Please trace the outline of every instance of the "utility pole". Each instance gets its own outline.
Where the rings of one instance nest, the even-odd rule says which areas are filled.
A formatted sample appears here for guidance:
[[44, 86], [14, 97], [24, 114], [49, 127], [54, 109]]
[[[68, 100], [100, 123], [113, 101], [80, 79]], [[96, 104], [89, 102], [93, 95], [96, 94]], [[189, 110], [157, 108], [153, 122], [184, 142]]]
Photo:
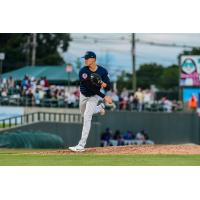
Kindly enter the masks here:
[[132, 45], [132, 50], [131, 48], [132, 52], [131, 50], [132, 56], [132, 88], [135, 93], [137, 87], [136, 82], [136, 70], [135, 55], [135, 33], [132, 33], [132, 43], [131, 41]]
[[33, 33], [33, 37], [32, 48], [32, 66], [35, 66], [36, 62], [36, 54], [37, 40], [37, 33]]
[[26, 49], [26, 65], [29, 66], [30, 64], [30, 59], [31, 45], [31, 35], [29, 34], [27, 34], [27, 38]]
[[3, 70], [3, 61], [5, 58], [5, 53], [4, 52], [0, 52], [0, 78], [1, 78]]

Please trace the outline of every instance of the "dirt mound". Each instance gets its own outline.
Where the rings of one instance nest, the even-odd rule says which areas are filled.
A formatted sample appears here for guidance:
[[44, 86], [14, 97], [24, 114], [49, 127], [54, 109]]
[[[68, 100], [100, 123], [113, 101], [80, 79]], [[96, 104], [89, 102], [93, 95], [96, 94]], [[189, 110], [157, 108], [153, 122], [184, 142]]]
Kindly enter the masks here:
[[48, 150], [40, 152], [34, 152], [34, 154], [40, 154], [44, 155], [49, 154], [113, 154], [124, 155], [151, 154], [167, 154], [186, 155], [200, 155], [200, 145], [131, 145], [127, 146], [107, 147], [87, 148], [85, 152], [80, 152], [82, 153], [76, 152], [72, 152], [69, 150], [52, 150], [50, 151]]

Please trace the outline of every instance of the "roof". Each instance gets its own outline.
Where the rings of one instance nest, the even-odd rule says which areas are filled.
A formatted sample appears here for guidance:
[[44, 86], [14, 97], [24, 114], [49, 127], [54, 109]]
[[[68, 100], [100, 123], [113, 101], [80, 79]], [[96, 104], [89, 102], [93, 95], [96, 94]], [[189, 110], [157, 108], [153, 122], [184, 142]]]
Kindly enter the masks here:
[[[68, 80], [68, 75], [66, 71], [66, 65], [64, 66], [26, 66], [22, 68], [2, 74], [3, 79], [4, 78], [8, 78], [11, 76], [16, 80], [23, 80], [25, 75], [36, 78], [44, 77], [45, 76], [48, 80], [53, 81], [64, 81]], [[78, 80], [78, 74], [76, 70], [73, 70], [70, 74], [70, 79], [71, 81], [75, 81]]]

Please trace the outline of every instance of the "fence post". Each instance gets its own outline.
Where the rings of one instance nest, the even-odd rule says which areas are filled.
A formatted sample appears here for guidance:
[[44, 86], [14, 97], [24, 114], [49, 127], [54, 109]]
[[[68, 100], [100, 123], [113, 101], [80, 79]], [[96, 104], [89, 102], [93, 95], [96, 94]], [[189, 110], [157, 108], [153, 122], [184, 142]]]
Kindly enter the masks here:
[[17, 124], [17, 117], [15, 117], [15, 127]]
[[29, 123], [29, 114], [26, 114], [26, 123]]
[[40, 121], [40, 112], [38, 112], [38, 121]]
[[11, 127], [11, 118], [9, 118], [9, 127]]
[[32, 124], [34, 121], [34, 113], [32, 113]]

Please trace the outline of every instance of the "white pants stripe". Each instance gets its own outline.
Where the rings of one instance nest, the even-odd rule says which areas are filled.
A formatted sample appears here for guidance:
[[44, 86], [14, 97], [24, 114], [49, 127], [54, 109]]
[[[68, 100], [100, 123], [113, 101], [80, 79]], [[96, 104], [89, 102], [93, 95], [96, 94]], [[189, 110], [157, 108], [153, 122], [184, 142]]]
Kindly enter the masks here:
[[90, 97], [85, 97], [84, 95], [80, 94], [80, 102], [79, 107], [80, 105], [80, 111], [83, 117], [83, 122], [82, 135], [78, 145], [85, 147], [90, 130], [91, 126], [92, 116], [100, 111], [101, 107], [102, 106], [97, 106], [99, 100], [99, 96], [97, 95]]

